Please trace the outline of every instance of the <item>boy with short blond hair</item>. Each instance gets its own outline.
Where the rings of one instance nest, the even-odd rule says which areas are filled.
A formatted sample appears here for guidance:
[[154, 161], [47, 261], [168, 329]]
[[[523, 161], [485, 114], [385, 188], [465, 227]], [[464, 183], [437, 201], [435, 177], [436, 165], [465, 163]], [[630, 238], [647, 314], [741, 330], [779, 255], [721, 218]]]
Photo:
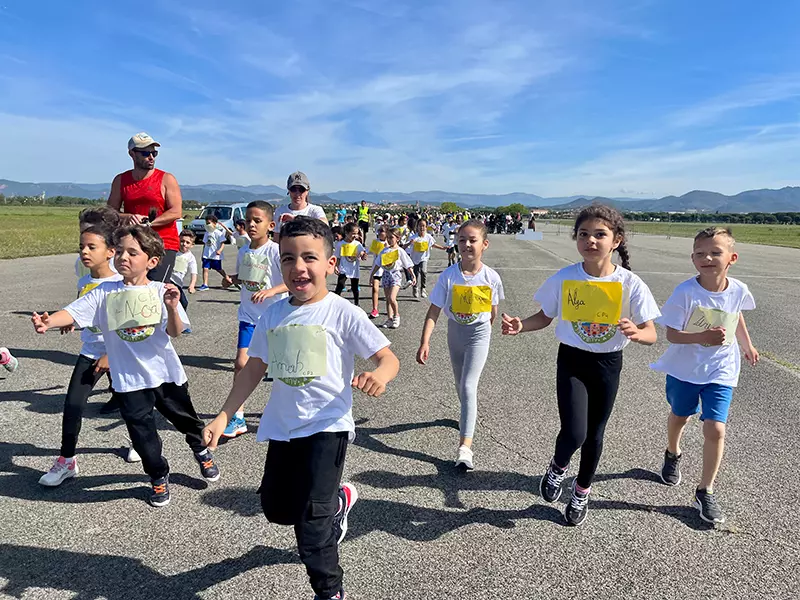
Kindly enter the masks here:
[[666, 485], [678, 485], [682, 479], [679, 462], [682, 457], [680, 442], [685, 427], [692, 415], [700, 412], [703, 423], [704, 440], [702, 477], [695, 493], [694, 504], [703, 520], [712, 523], [724, 523], [725, 516], [717, 501], [713, 486], [723, 455], [727, 419], [734, 388], [738, 385], [740, 366], [740, 344], [748, 362], [754, 366], [759, 360], [758, 351], [753, 347], [742, 311], [755, 309], [755, 302], [748, 288], [743, 282], [728, 276], [729, 268], [739, 260], [731, 229], [711, 226], [695, 235], [692, 257], [698, 275], [679, 284], [662, 309], [662, 316], [655, 321], [667, 328], [667, 339], [671, 345], [658, 361], [651, 366], [656, 370], [666, 373], [666, 393], [671, 409], [668, 421], [668, 442], [660, 477]]

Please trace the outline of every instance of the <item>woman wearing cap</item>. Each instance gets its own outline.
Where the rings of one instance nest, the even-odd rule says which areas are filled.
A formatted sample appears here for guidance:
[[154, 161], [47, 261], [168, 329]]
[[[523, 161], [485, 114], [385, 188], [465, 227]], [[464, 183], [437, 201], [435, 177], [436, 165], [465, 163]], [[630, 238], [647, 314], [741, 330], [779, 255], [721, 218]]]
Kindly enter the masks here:
[[296, 216], [305, 216], [319, 219], [327, 224], [328, 222], [324, 211], [320, 206], [309, 203], [308, 199], [310, 188], [310, 184], [307, 176], [303, 173], [298, 171], [291, 174], [287, 181], [287, 188], [290, 199], [289, 205], [280, 205], [275, 212], [275, 222], [274, 239], [277, 243], [279, 239], [279, 234], [282, 223], [292, 220]]
[[181, 192], [176, 178], [171, 174], [155, 168], [155, 159], [158, 154], [159, 143], [146, 133], [142, 132], [133, 136], [128, 143], [128, 152], [133, 161], [133, 169], [117, 175], [113, 181], [107, 204], [121, 213], [124, 222], [131, 224], [148, 223], [160, 237], [164, 245], [165, 253], [159, 265], [148, 273], [148, 278], [154, 281], [169, 281], [179, 247], [179, 238], [175, 222], [182, 217], [182, 201]]

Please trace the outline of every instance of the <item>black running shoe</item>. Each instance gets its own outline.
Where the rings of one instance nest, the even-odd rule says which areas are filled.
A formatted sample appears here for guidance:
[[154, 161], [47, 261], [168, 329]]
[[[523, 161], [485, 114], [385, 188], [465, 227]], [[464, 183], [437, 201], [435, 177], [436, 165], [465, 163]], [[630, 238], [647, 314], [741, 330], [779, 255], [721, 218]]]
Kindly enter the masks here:
[[714, 493], [698, 488], [695, 493], [694, 507], [698, 509], [701, 519], [709, 523], [720, 524], [725, 523], [725, 516], [718, 504]]
[[568, 524], [575, 526], [581, 525], [586, 519], [588, 512], [588, 507], [589, 493], [581, 494], [575, 489], [574, 483], [571, 498], [567, 504], [564, 512], [565, 518]]
[[664, 462], [662, 467], [660, 476], [664, 484], [671, 486], [675, 486], [681, 483], [682, 479], [680, 468], [680, 461], [683, 455], [674, 455], [669, 450], [665, 450], [664, 457]]
[[568, 467], [564, 469], [561, 469], [551, 462], [546, 472], [542, 477], [540, 481], [540, 493], [543, 499], [550, 503], [557, 501], [560, 497], [562, 492], [562, 483], [567, 474]]
[[217, 481], [220, 477], [220, 473], [219, 469], [215, 463], [214, 458], [210, 450], [206, 449], [203, 454], [194, 453], [194, 456], [200, 467], [203, 478], [210, 482]]
[[149, 499], [150, 504], [155, 507], [163, 507], [170, 503], [169, 480], [168, 474], [167, 476], [157, 479], [151, 481], [152, 489], [152, 493]]

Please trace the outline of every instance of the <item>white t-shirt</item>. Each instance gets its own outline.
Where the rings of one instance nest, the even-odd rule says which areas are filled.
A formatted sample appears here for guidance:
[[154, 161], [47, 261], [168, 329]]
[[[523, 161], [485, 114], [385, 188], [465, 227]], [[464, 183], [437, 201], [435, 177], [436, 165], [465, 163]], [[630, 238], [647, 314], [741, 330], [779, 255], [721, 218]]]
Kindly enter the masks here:
[[[256, 249], [245, 247], [240, 249], [237, 256], [237, 273], [241, 281], [240, 304], [238, 311], [238, 321], [247, 323], [256, 324], [269, 306], [289, 295], [286, 293], [280, 294], [264, 300], [258, 304], [252, 302], [253, 294], [264, 289], [270, 289], [283, 283], [281, 270], [279, 245], [269, 239], [267, 243]], [[241, 280], [242, 273], [246, 275], [248, 270], [254, 280]], [[248, 262], [251, 266], [247, 266]]]
[[628, 318], [637, 325], [656, 319], [661, 314], [650, 290], [640, 277], [628, 270], [617, 265], [612, 275], [600, 278], [593, 277], [586, 273], [583, 267], [583, 262], [579, 262], [562, 269], [545, 281], [534, 296], [535, 301], [539, 302], [546, 316], [557, 320], [555, 333], [557, 339], [563, 343], [586, 351], [598, 353], [614, 352], [623, 349], [630, 341], [618, 331], [617, 323], [568, 322], [560, 318], [562, 302], [562, 282], [570, 280], [604, 282], [622, 282], [623, 292], [621, 318]]
[[237, 248], [241, 248], [249, 245], [251, 241], [249, 237], [246, 233], [239, 233], [238, 231], [234, 231], [233, 235]]
[[[75, 273], [76, 277], [81, 278], [90, 275], [90, 269], [84, 266], [79, 255], [75, 263]], [[114, 264], [114, 260], [110, 259], [108, 264], [110, 269], [115, 273], [117, 273], [117, 270]]]
[[460, 264], [456, 263], [444, 270], [437, 280], [429, 299], [432, 304], [444, 310], [447, 317], [462, 325], [476, 324], [491, 321], [491, 312], [465, 313], [452, 311], [453, 285], [467, 286], [487, 286], [491, 288], [491, 306], [497, 306], [500, 300], [504, 300], [504, 291], [502, 282], [498, 273], [487, 265], [483, 265], [478, 273], [466, 280], [461, 270]]
[[[98, 359], [107, 353], [102, 333], [99, 329], [92, 327], [87, 327], [82, 330], [81, 335], [82, 346], [80, 354], [93, 359]], [[122, 281], [122, 276], [115, 272], [113, 275], [105, 278], [93, 278], [90, 274], [82, 277], [78, 280], [77, 289], [79, 298], [83, 296], [100, 285], [105, 282], [118, 281]]]
[[[409, 240], [410, 256], [415, 266], [420, 263], [428, 261], [430, 257], [430, 251], [435, 243], [435, 239], [431, 234], [427, 233], [422, 236], [416, 233], [415, 233], [410, 236]], [[417, 251], [413, 245], [418, 242], [427, 242], [428, 246], [426, 250], [422, 252]]]
[[303, 209], [295, 210], [291, 209], [289, 204], [280, 205], [275, 212], [274, 218], [275, 222], [275, 232], [279, 234], [282, 224], [282, 219], [284, 215], [301, 216], [306, 216], [323, 220], [327, 220], [324, 210], [320, 206], [309, 203]]
[[[150, 282], [145, 286], [126, 286], [121, 280], [101, 284], [64, 308], [71, 315], [78, 326], [99, 328], [103, 334], [114, 390], [118, 392], [129, 392], [144, 389], [152, 389], [169, 382], [181, 385], [187, 380], [184, 370], [167, 332], [167, 310], [163, 302], [165, 286], [162, 282]], [[108, 307], [108, 298], [111, 293], [132, 290], [145, 290], [152, 289], [161, 299], [161, 321], [158, 325], [131, 328], [114, 331], [109, 330]], [[177, 311], [185, 328], [191, 325], [180, 304]]]
[[[403, 269], [409, 269], [413, 267], [413, 263], [407, 252], [402, 248], [398, 246], [397, 248], [385, 247], [376, 258], [377, 264], [381, 265], [382, 270], [390, 272], [402, 272]], [[382, 256], [395, 250], [398, 251], [398, 260], [397, 260], [389, 265], [382, 265]]]
[[[373, 269], [377, 263], [378, 267], [373, 277], [382, 277], [383, 269], [380, 264], [380, 253], [374, 254], [373, 263]], [[387, 242], [376, 239], [376, 241], [382, 244], [385, 249]], [[370, 254], [372, 251], [370, 248]]]
[[217, 227], [213, 232], [206, 232], [204, 236], [204, 247], [202, 256], [204, 259], [223, 260], [224, 256], [224, 251], [218, 255], [216, 253], [225, 242], [227, 238], [227, 234], [221, 227]]
[[350, 242], [356, 246], [355, 253], [356, 255], [352, 257], [341, 257], [341, 249], [343, 245], [349, 244], [343, 240], [335, 243], [335, 255], [338, 260], [338, 267], [340, 273], [351, 279], [359, 279], [360, 259], [361, 255], [367, 251], [362, 244], [356, 241]]
[[186, 273], [194, 275], [198, 275], [198, 268], [196, 259], [191, 251], [183, 253], [179, 252], [176, 256], [171, 278], [171, 281], [180, 287], [183, 283]]
[[442, 226], [442, 233], [446, 248], [454, 247], [456, 243], [456, 233], [459, 226], [455, 223], [451, 224], [447, 223]]
[[365, 312], [348, 301], [330, 292], [320, 302], [294, 307], [288, 298], [271, 305], [258, 322], [248, 352], [250, 357], [256, 357], [269, 364], [269, 345], [267, 331], [293, 324], [322, 326], [326, 332], [326, 351], [327, 367], [325, 376], [281, 380], [275, 379], [270, 396], [259, 425], [257, 441], [277, 440], [282, 441], [300, 437], [307, 437], [320, 432], [350, 432], [350, 440], [354, 438], [354, 424], [352, 414], [352, 382], [355, 366], [355, 355], [367, 359], [391, 343], [368, 318]]
[[[700, 344], [671, 344], [663, 355], [651, 366], [654, 370], [666, 373], [682, 381], [697, 384], [708, 384], [712, 383], [735, 387], [738, 383], [740, 368], [740, 350], [735, 335], [735, 331], [731, 332], [726, 327], [726, 334], [732, 336], [732, 344], [706, 347]], [[725, 312], [732, 323], [738, 324], [738, 315], [744, 310], [751, 310], [755, 308], [755, 301], [746, 284], [729, 276], [727, 288], [721, 292], [711, 292], [702, 287], [694, 277], [679, 284], [662, 308], [662, 316], [656, 320], [658, 324], [680, 331], [685, 331], [696, 308], [714, 309]]]

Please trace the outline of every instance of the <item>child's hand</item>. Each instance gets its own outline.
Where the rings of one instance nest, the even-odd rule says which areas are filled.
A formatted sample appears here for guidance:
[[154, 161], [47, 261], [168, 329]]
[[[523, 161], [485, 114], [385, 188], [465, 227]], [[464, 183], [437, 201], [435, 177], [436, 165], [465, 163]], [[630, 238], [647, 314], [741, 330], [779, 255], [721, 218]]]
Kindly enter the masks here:
[[721, 327], [713, 327], [701, 333], [701, 343], [707, 346], [720, 346], [724, 344], [725, 338], [725, 329]]
[[251, 297], [251, 301], [256, 304], [258, 304], [274, 296], [274, 293], [268, 289], [264, 289], [266, 290], [261, 290], [255, 293]]
[[417, 282], [416, 278], [412, 278], [411, 281], [411, 286], [416, 288]]
[[338, 276], [340, 274], [340, 270], [338, 266], [336, 266], [334, 270], [334, 274]]
[[179, 305], [180, 293], [177, 287], [174, 284], [170, 283], [165, 285], [164, 304], [169, 308], [175, 308]]
[[639, 342], [641, 338], [642, 330], [639, 329], [634, 322], [627, 318], [622, 318], [618, 323], [618, 328], [621, 333], [632, 342]]
[[220, 414], [213, 420], [202, 430], [201, 435], [202, 440], [206, 447], [213, 451], [217, 449], [218, 442], [224, 431], [227, 425], [227, 420], [223, 414]]
[[373, 372], [365, 372], [354, 378], [351, 385], [362, 391], [369, 396], [377, 397], [384, 393], [386, 387], [386, 383], [377, 378]]
[[751, 366], [755, 366], [758, 362], [760, 358], [759, 353], [756, 348], [751, 345], [747, 346], [749, 347], [744, 348], [744, 355], [746, 359]]
[[50, 313], [46, 312], [42, 315], [37, 314], [39, 313], [34, 312], [31, 318], [34, 328], [36, 332], [42, 334], [46, 332], [49, 328], [49, 314]]
[[429, 345], [425, 344], [419, 347], [416, 357], [417, 362], [422, 365], [425, 365], [429, 357], [430, 350]]
[[227, 290], [229, 288], [233, 285], [233, 281], [230, 277], [226, 277], [228, 278], [223, 279], [221, 283], [222, 288]]
[[190, 285], [188, 289], [188, 293], [190, 294], [194, 294], [196, 291], [196, 290], [195, 286]]
[[101, 374], [109, 371], [108, 355], [104, 355], [95, 361], [94, 367], [95, 365], [94, 372], [96, 374]]
[[516, 335], [522, 332], [523, 325], [521, 319], [517, 317], [511, 317], [503, 312], [502, 317], [502, 335]]
[[72, 333], [75, 329], [74, 324], [63, 327], [61, 327], [60, 330], [61, 335]]

